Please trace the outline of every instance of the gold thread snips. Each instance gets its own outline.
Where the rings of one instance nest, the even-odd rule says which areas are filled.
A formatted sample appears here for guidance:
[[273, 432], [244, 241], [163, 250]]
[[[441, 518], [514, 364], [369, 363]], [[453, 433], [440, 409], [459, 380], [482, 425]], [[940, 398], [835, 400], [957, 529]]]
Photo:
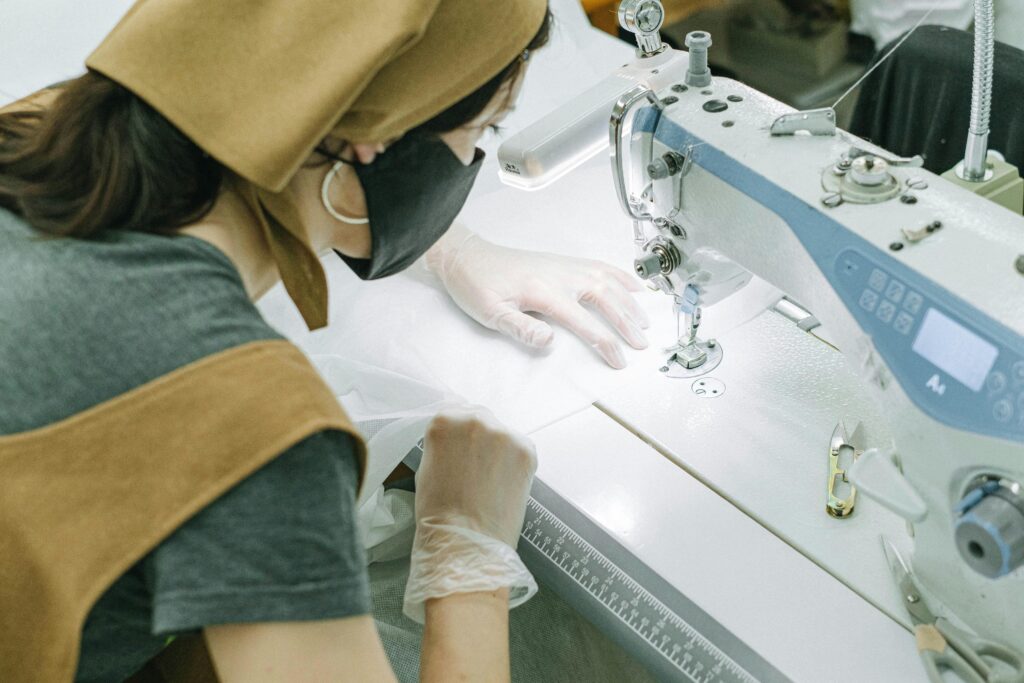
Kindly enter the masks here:
[[829, 451], [829, 472], [826, 510], [830, 516], [841, 519], [850, 516], [854, 511], [857, 491], [847, 477], [847, 469], [865, 450], [863, 425], [857, 421], [852, 432], [848, 431], [844, 421], [840, 421], [831, 437]]

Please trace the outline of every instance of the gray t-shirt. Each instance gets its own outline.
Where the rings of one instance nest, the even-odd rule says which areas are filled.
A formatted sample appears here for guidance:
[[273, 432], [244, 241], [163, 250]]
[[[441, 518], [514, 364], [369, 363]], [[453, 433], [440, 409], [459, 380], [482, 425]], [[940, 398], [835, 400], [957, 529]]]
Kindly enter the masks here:
[[[114, 232], [86, 240], [43, 237], [11, 213], [0, 209], [0, 422], [0, 435], [22, 432], [57, 422], [209, 355], [252, 341], [280, 338], [249, 301], [237, 271], [221, 251], [193, 237]], [[329, 619], [370, 613], [370, 603], [364, 555], [357, 536], [355, 506], [358, 469], [352, 438], [335, 430], [315, 434], [291, 448], [193, 517], [126, 573], [96, 602], [85, 623], [76, 682], [117, 681], [129, 676], [165, 645], [167, 637], [220, 623]]]

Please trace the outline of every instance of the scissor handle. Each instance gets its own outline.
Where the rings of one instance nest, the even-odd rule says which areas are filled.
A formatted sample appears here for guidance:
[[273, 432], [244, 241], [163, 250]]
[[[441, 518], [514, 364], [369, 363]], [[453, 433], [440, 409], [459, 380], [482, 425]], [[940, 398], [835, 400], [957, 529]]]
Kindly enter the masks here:
[[958, 650], [954, 649], [937, 627], [932, 624], [922, 624], [915, 627], [917, 646], [925, 669], [931, 683], [945, 683], [942, 670], [952, 670], [966, 683], [988, 683], [986, 671], [988, 666], [982, 663], [986, 670], [980, 671], [961, 654]]
[[[1024, 655], [1003, 644], [969, 633], [955, 626], [946, 619], [938, 618], [935, 623], [936, 628], [951, 648], [955, 650], [976, 669], [985, 676], [985, 680], [991, 683], [1024, 683]], [[1006, 665], [1013, 673], [992, 672], [991, 666], [983, 660], [983, 656], [996, 660]]]

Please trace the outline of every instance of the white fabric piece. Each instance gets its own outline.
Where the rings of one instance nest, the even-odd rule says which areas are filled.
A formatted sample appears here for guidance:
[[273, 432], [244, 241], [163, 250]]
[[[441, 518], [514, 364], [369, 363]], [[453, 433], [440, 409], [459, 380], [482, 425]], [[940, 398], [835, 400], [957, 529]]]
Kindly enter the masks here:
[[352, 421], [362, 426], [371, 420], [382, 425], [371, 434], [364, 433], [370, 453], [360, 504], [365, 502], [423, 436], [429, 421], [441, 410], [464, 405], [465, 401], [457, 396], [385, 368], [369, 365], [338, 355], [314, 355], [311, 360], [344, 407]]
[[368, 565], [409, 557], [413, 545], [415, 530], [414, 494], [408, 491], [392, 489], [386, 490], [382, 487], [376, 490], [376, 494], [359, 509], [359, 519], [362, 526], [365, 513], [367, 526], [364, 539]]
[[358, 525], [369, 563], [387, 561], [408, 555], [411, 549], [415, 527], [414, 496], [406, 491], [384, 490], [383, 482], [423, 436], [428, 423], [440, 410], [465, 404], [461, 399], [399, 374], [333, 355], [322, 355], [311, 358], [314, 364], [366, 439], [368, 451], [365, 479], [358, 503]]
[[[334, 255], [324, 260], [330, 288], [329, 327], [309, 333], [280, 285], [258, 303], [262, 314], [310, 355], [331, 354], [403, 375], [442, 393], [489, 407], [503, 423], [527, 434], [574, 413], [623, 386], [654, 374], [666, 358], [663, 349], [677, 341], [676, 320], [670, 296], [646, 291], [637, 297], [651, 321], [648, 350], [638, 351], [622, 345], [629, 367], [619, 372], [608, 367], [594, 351], [563, 328], [556, 328], [554, 343], [544, 352], [533, 351], [472, 321], [451, 300], [436, 278], [420, 266], [380, 281], [362, 282]], [[617, 205], [607, 159], [592, 161], [544, 190], [528, 193], [508, 188], [470, 201], [461, 218], [487, 239], [513, 247], [602, 260], [627, 270], [632, 268], [631, 226]], [[704, 311], [700, 337], [715, 337], [753, 318], [781, 298], [779, 291], [756, 278], [748, 287]]]

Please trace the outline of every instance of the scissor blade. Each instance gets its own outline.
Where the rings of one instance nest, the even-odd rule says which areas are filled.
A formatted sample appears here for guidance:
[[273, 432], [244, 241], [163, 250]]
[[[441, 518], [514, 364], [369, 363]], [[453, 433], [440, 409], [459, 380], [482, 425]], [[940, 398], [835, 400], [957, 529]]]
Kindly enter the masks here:
[[896, 582], [902, 590], [907, 580], [910, 579], [911, 573], [909, 568], [896, 547], [887, 537], [883, 536], [881, 538], [883, 549], [891, 571]]
[[861, 421], [856, 422], [853, 430], [849, 435], [847, 443], [853, 446], [858, 451], [862, 451], [866, 449], [866, 437], [864, 424]]
[[887, 538], [883, 536], [882, 541], [884, 551], [905, 607], [909, 612], [915, 623], [935, 623], [935, 617], [925, 602], [915, 581], [911, 570], [894, 544]]

